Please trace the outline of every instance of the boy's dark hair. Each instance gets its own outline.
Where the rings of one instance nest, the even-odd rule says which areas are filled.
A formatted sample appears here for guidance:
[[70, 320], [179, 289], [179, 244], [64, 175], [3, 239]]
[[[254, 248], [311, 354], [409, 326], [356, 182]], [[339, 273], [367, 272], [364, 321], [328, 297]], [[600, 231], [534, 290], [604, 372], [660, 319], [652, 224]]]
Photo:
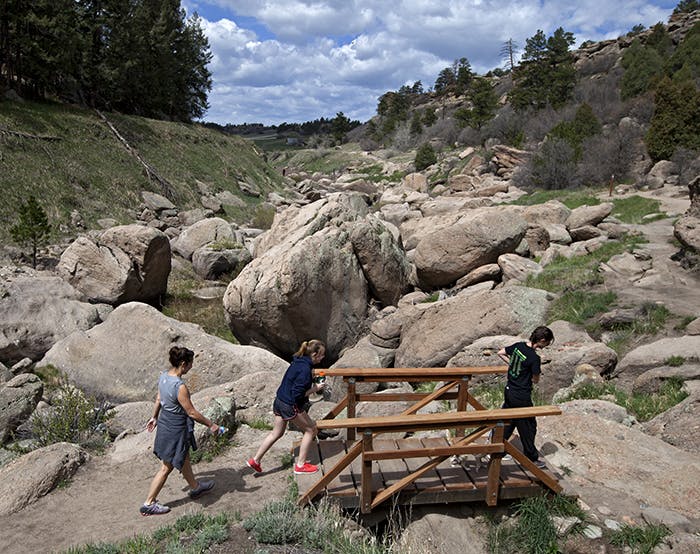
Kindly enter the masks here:
[[532, 345], [544, 339], [551, 344], [554, 340], [554, 336], [552, 330], [545, 326], [539, 326], [533, 330], [529, 340]]
[[169, 360], [172, 367], [179, 367], [183, 362], [188, 363], [192, 363], [194, 356], [194, 352], [188, 348], [177, 346], [173, 346], [169, 351]]

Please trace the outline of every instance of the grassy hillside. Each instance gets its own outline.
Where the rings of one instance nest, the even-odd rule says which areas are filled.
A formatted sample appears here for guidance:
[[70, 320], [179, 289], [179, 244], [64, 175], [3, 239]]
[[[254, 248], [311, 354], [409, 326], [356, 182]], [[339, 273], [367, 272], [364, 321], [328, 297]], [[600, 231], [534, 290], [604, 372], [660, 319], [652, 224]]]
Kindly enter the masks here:
[[[5, 243], [18, 206], [28, 194], [34, 194], [45, 209], [55, 226], [69, 224], [71, 211], [77, 209], [91, 228], [98, 218], [111, 217], [123, 223], [133, 221], [133, 212], [141, 203], [141, 190], [164, 193], [158, 182], [149, 180], [143, 167], [94, 111], [58, 104], [5, 101], [0, 101], [0, 238]], [[200, 194], [197, 181], [204, 182], [212, 193], [227, 190], [246, 200], [247, 208], [226, 210], [231, 218], [243, 223], [252, 217], [261, 200], [242, 195], [238, 186], [239, 180], [254, 183], [262, 192], [263, 200], [269, 190], [282, 190], [282, 177], [267, 164], [251, 142], [194, 124], [173, 123], [107, 112], [107, 117], [125, 139], [174, 188], [173, 201], [179, 209], [200, 207]], [[15, 133], [56, 138], [49, 140], [20, 136]]]

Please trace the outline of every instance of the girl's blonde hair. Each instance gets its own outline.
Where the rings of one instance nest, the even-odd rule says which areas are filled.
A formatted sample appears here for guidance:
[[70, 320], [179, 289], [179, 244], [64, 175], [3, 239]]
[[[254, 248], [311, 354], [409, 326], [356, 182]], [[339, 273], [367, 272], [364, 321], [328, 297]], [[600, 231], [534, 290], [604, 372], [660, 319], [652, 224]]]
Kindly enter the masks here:
[[315, 339], [303, 342], [298, 350], [294, 355], [297, 356], [309, 356], [322, 350], [325, 352], [325, 345], [322, 341]]

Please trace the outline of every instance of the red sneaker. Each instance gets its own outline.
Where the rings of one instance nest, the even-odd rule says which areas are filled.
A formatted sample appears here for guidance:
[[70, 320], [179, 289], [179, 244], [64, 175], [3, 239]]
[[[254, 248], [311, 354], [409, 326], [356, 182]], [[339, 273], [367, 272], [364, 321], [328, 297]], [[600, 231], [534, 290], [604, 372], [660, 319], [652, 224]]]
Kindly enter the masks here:
[[261, 466], [260, 463], [256, 462], [254, 458], [251, 457], [251, 458], [246, 461], [247, 466], [253, 469], [256, 473], [260, 473], [263, 471]]
[[305, 462], [302, 466], [296, 465], [294, 467], [294, 474], [312, 474], [318, 472], [318, 466]]

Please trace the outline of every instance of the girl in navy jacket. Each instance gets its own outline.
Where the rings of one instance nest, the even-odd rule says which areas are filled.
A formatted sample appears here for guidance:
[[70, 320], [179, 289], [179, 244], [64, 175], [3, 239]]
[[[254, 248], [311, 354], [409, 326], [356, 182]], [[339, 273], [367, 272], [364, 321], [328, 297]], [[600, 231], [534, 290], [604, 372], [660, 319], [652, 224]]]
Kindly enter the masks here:
[[299, 474], [316, 473], [318, 466], [306, 462], [309, 449], [317, 433], [315, 422], [311, 419], [306, 410], [309, 395], [320, 391], [325, 387], [324, 383], [314, 384], [312, 367], [323, 359], [325, 355], [325, 344], [321, 341], [316, 339], [303, 342], [299, 349], [294, 355], [292, 363], [287, 370], [277, 391], [273, 406], [273, 412], [275, 416], [273, 428], [263, 441], [255, 455], [245, 463], [257, 473], [262, 472], [261, 459], [274, 443], [282, 437], [286, 430], [288, 421], [294, 421], [295, 426], [304, 433], [301, 441], [298, 459], [294, 467], [294, 473]]

